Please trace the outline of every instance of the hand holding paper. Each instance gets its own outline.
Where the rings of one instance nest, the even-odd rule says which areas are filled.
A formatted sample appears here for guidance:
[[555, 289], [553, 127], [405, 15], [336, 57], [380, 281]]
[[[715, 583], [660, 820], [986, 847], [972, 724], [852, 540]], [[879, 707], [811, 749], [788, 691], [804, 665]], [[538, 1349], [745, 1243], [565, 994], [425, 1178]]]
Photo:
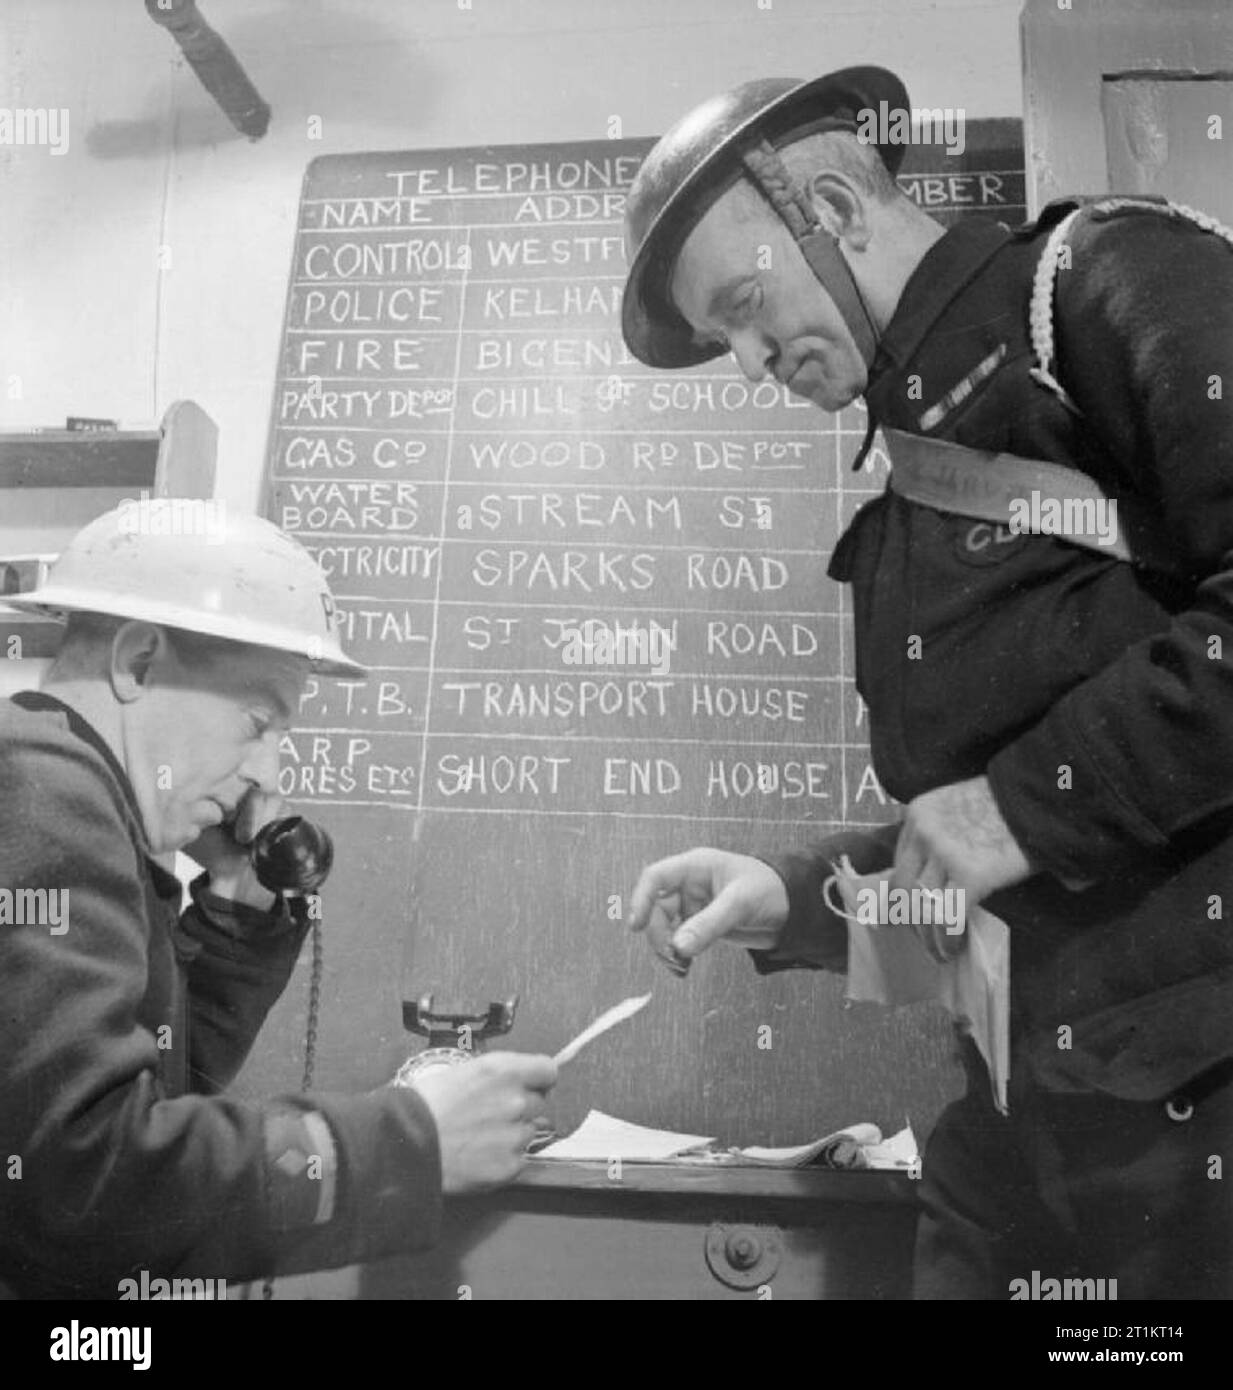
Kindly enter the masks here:
[[896, 845], [893, 885], [900, 888], [919, 886], [962, 889], [968, 902], [980, 903], [996, 892], [1030, 878], [1032, 868], [1001, 813], [987, 777], [980, 776], [924, 792], [909, 801]]

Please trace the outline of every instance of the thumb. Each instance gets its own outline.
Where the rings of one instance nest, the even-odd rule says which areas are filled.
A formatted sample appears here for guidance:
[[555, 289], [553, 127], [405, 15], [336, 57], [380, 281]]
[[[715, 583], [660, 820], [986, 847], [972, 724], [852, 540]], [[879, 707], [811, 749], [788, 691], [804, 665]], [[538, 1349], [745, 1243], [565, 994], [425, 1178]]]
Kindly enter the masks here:
[[908, 831], [901, 834], [897, 843], [890, 885], [895, 890], [910, 889], [918, 883], [925, 868], [928, 857], [924, 844], [914, 832]]
[[705, 951], [717, 940], [743, 927], [747, 914], [741, 901], [737, 885], [733, 883], [728, 885], [705, 907], [687, 919], [672, 937], [672, 945], [682, 955], [691, 958]]

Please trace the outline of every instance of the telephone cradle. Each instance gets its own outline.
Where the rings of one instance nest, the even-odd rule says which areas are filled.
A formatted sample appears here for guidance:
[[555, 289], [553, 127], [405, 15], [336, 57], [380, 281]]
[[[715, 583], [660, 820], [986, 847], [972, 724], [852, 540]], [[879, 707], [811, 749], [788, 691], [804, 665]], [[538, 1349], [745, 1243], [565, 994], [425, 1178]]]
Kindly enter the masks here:
[[427, 991], [414, 1001], [403, 1000], [402, 1008], [404, 1029], [427, 1038], [427, 1047], [404, 1062], [395, 1076], [394, 1085], [411, 1086], [415, 1077], [432, 1067], [458, 1064], [471, 1060], [484, 1040], [508, 1033], [512, 1027], [518, 1002], [517, 994], [502, 1002], [491, 1002], [485, 1012], [477, 1014], [436, 1012], [433, 1007], [433, 994]]

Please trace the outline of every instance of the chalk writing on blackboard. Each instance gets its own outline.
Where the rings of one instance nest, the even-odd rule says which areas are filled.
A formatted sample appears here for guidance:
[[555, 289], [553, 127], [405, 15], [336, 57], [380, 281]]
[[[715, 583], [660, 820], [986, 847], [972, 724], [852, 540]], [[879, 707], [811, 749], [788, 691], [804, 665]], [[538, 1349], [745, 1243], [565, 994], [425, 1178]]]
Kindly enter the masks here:
[[[312, 679], [282, 751], [281, 791], [332, 828], [338, 851], [331, 886], [330, 991], [323, 1018], [320, 1073], [332, 1086], [379, 1085], [407, 1055], [399, 1002], [433, 989], [444, 1008], [522, 994], [512, 1045], [552, 1051], [604, 1001], [651, 989], [661, 969], [620, 924], [621, 904], [645, 862], [702, 843], [762, 854], [897, 815], [872, 769], [844, 590], [825, 577], [832, 547], [858, 507], [885, 487], [888, 463], [878, 447], [859, 474], [849, 468], [867, 426], [860, 407], [830, 418], [773, 381], [749, 382], [726, 360], [681, 373], [655, 372], [630, 359], [620, 338], [624, 195], [651, 140], [596, 141], [575, 145], [329, 155], [308, 167], [299, 213], [272, 411], [264, 510], [315, 554], [339, 599], [345, 648], [371, 669], [366, 679]], [[646, 1124], [722, 1135], [726, 1143], [792, 1143], [867, 1115], [898, 1126], [906, 1108], [922, 1124], [948, 1097], [945, 1029], [904, 1017], [863, 1039], [840, 1010], [838, 981], [804, 972], [761, 981], [741, 952], [713, 951], [665, 1009], [649, 1010], [584, 1058], [556, 1094], [554, 1121], [569, 1129], [593, 1102]], [[1023, 218], [1019, 125], [1003, 121], [990, 144], [971, 121], [962, 159], [910, 147], [900, 183], [932, 215]], [[578, 635], [636, 629], [657, 637], [615, 659]], [[271, 1024], [292, 1040], [302, 1028], [289, 1005]], [[776, 1043], [770, 1052], [750, 1043], [771, 1019]]]

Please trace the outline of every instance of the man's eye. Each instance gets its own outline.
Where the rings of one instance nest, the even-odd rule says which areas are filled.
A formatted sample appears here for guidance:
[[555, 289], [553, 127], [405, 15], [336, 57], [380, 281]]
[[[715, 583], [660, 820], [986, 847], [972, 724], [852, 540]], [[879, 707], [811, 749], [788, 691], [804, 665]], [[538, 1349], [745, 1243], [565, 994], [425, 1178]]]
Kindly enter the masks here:
[[749, 291], [740, 298], [734, 306], [734, 317], [739, 321], [746, 321], [761, 308], [763, 301], [763, 291], [761, 285], [755, 284]]

